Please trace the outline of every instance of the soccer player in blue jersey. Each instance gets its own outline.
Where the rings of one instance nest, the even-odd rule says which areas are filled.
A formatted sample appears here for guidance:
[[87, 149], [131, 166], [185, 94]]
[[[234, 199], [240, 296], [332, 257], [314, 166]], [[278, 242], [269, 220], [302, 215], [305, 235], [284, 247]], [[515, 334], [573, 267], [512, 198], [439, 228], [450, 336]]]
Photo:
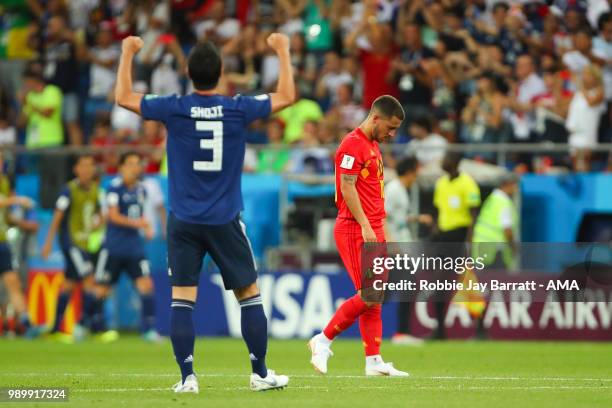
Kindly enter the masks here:
[[146, 198], [146, 189], [139, 179], [142, 172], [141, 156], [133, 151], [122, 154], [119, 163], [120, 177], [113, 179], [106, 195], [107, 226], [103, 244], [99, 254], [95, 272], [96, 286], [96, 299], [92, 321], [92, 331], [102, 334], [102, 340], [109, 341], [115, 340], [118, 336], [116, 332], [106, 330], [103, 306], [112, 286], [116, 284], [122, 272], [127, 273], [133, 281], [141, 299], [141, 331], [145, 340], [154, 342], [160, 338], [154, 328], [155, 320], [155, 302], [149, 264], [145, 252], [144, 239], [152, 239], [153, 229], [144, 216], [144, 206]]
[[194, 93], [184, 96], [157, 97], [133, 92], [131, 79], [132, 59], [143, 43], [139, 37], [128, 37], [123, 42], [115, 95], [117, 104], [141, 115], [146, 119], [164, 122], [168, 132], [167, 148], [170, 213], [168, 223], [168, 271], [172, 287], [171, 338], [176, 360], [181, 370], [182, 380], [173, 387], [175, 392], [198, 392], [198, 382], [193, 370], [194, 328], [192, 313], [196, 301], [199, 278], [203, 257], [208, 253], [219, 267], [226, 289], [233, 291], [241, 307], [241, 328], [251, 362], [250, 388], [255, 391], [282, 388], [288, 384], [288, 377], [267, 369], [265, 362], [267, 346], [267, 322], [257, 284], [257, 273], [250, 245], [239, 217], [243, 205], [241, 194], [241, 174], [245, 151], [245, 129], [254, 120], [265, 117], [293, 103], [296, 98], [287, 36], [275, 33], [268, 36], [267, 43], [277, 54], [279, 61], [279, 77], [276, 92], [252, 97], [239, 95], [232, 97], [220, 96], [216, 90], [222, 71], [222, 60], [216, 47], [210, 42], [200, 43], [193, 48], [188, 58], [188, 74], [195, 89]]

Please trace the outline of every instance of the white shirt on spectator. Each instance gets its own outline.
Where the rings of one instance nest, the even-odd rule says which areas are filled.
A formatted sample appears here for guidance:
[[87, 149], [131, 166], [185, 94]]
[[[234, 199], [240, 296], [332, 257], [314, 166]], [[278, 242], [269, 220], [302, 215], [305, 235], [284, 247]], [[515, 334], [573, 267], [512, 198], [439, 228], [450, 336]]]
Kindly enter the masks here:
[[[90, 67], [90, 73], [91, 83], [88, 96], [98, 98], [106, 98], [112, 89], [115, 82], [115, 78], [116, 74], [115, 67], [110, 68], [97, 64], [92, 63]], [[90, 51], [99, 59], [105, 61], [113, 59], [118, 60], [120, 55], [120, 51], [119, 47], [113, 45], [106, 48], [95, 47]]]
[[446, 153], [446, 149], [448, 142], [444, 137], [435, 133], [433, 133], [422, 139], [412, 139], [408, 144], [408, 154], [414, 154], [418, 161], [422, 165], [426, 165], [432, 162], [440, 162]]
[[338, 73], [330, 72], [326, 74], [322, 79], [325, 85], [326, 89], [331, 98], [333, 104], [336, 99], [336, 90], [340, 85], [345, 84], [349, 84], [354, 82], [353, 77], [347, 72], [343, 71]]
[[3, 129], [0, 129], [0, 146], [4, 146], [13, 145], [15, 144], [17, 139], [17, 135], [16, 128], [12, 126], [10, 126]]
[[[546, 92], [546, 87], [544, 82], [537, 74], [533, 73], [519, 84], [516, 98], [519, 103], [524, 104], [530, 103], [533, 99], [535, 97]], [[515, 137], [518, 139], [528, 139], [531, 131], [535, 128], [535, 121], [534, 114], [529, 112], [513, 112], [510, 117], [510, 120], [513, 126]]]
[[570, 134], [568, 141], [569, 145], [573, 148], [588, 148], [596, 146], [598, 141], [598, 129], [601, 116], [605, 109], [603, 103], [594, 106], [590, 106], [583, 92], [583, 90], [575, 93], [570, 103], [566, 122], [566, 126]]
[[605, 61], [605, 65], [603, 70], [604, 76], [605, 96], [608, 101], [612, 100], [612, 42], [608, 42], [600, 36], [593, 38], [593, 46], [592, 50], [593, 54]]
[[279, 75], [279, 61], [276, 55], [269, 54], [264, 56], [262, 63], [261, 72], [261, 85], [265, 90], [269, 89], [275, 85]]
[[385, 210], [387, 214], [386, 225], [391, 235], [389, 239], [394, 242], [409, 242], [413, 241], [411, 232], [408, 225], [407, 218], [410, 208], [410, 204], [409, 195], [405, 186], [401, 183], [399, 179], [395, 178], [387, 183], [384, 188], [385, 194]]
[[240, 34], [240, 22], [236, 19], [230, 18], [226, 18], [219, 24], [215, 21], [211, 19], [199, 22], [194, 25], [194, 31], [198, 39], [206, 39], [206, 33], [211, 30], [214, 31], [215, 35], [223, 40], [228, 40]]
[[181, 88], [178, 73], [173, 69], [171, 65], [163, 63], [153, 71], [151, 82], [151, 89], [153, 94], [161, 96], [165, 96], [175, 94], [179, 95], [181, 92]]
[[582, 73], [585, 67], [591, 64], [589, 58], [584, 55], [580, 52], [576, 50], [574, 50], [565, 53], [562, 58], [563, 62], [569, 69], [574, 75]]

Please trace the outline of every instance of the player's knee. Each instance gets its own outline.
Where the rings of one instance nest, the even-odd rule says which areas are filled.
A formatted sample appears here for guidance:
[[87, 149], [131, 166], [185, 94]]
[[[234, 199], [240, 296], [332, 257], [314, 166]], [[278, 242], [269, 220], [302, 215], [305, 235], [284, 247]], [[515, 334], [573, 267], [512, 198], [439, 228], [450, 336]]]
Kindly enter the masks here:
[[84, 290], [91, 291], [95, 288], [95, 283], [96, 283], [93, 275], [87, 275], [82, 281], [82, 287]]
[[108, 296], [110, 292], [110, 287], [106, 285], [97, 285], [95, 288], [95, 294], [98, 299], [108, 297]]
[[172, 286], [172, 299], [180, 299], [187, 300], [195, 302], [197, 295], [197, 286]]
[[141, 277], [136, 280], [136, 285], [137, 289], [140, 294], [151, 294], [153, 291], [154, 287], [151, 278], [147, 277]]
[[22, 289], [21, 288], [21, 283], [18, 274], [14, 271], [8, 271], [10, 272], [5, 272], [3, 275], [3, 280], [5, 285], [9, 291], [18, 290]]
[[[74, 289], [75, 285], [75, 282], [71, 280], [67, 280], [65, 279], [62, 283], [61, 292], [64, 293], [70, 292]], [[85, 285], [82, 286], [85, 288]]]
[[233, 290], [236, 298], [239, 301], [255, 296], [259, 295], [259, 288], [258, 288], [256, 283], [253, 283], [249, 285], [241, 288], [235, 289]]

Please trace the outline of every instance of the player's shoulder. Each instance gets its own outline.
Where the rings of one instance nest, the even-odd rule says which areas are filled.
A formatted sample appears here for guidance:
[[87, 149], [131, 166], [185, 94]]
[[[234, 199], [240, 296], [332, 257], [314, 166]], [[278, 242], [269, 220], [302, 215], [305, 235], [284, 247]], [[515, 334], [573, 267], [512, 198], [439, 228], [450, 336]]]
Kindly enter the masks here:
[[108, 192], [115, 191], [117, 191], [123, 188], [123, 180], [120, 178], [122, 177], [115, 177], [109, 182]]
[[366, 144], [363, 138], [356, 129], [344, 135], [341, 141], [338, 150], [361, 150], [365, 149]]

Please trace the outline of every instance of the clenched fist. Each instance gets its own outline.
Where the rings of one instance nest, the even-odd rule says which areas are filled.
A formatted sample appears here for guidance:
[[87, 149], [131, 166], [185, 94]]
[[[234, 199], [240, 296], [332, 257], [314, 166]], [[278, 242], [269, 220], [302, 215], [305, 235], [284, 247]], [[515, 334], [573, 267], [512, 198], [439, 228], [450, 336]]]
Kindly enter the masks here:
[[268, 46], [278, 53], [282, 51], [289, 51], [289, 39], [287, 35], [279, 33], [273, 33], [268, 36], [267, 41]]
[[134, 36], [130, 36], [125, 38], [122, 42], [122, 52], [127, 53], [135, 54], [136, 53], [141, 49], [144, 43], [142, 39], [140, 37]]

